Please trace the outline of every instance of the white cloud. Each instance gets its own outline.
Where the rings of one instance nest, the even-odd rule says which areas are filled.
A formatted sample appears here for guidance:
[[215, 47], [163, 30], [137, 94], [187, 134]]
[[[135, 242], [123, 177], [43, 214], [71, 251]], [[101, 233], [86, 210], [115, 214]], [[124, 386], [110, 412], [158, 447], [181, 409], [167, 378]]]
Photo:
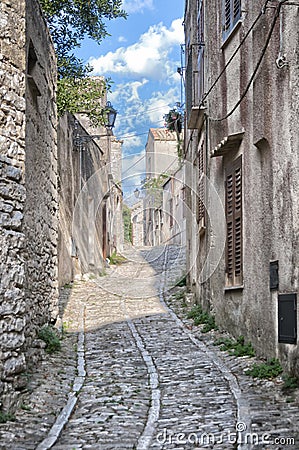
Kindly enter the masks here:
[[119, 43], [124, 42], [125, 42], [128, 40], [123, 36], [119, 36], [118, 38], [118, 42], [121, 42]]
[[93, 67], [93, 75], [99, 74], [102, 75], [115, 73], [129, 77], [136, 76], [156, 79], [165, 78], [173, 76], [173, 68], [168, 58], [171, 50], [174, 46], [178, 46], [182, 42], [184, 38], [183, 34], [182, 19], [175, 19], [172, 23], [169, 29], [161, 23], [151, 26], [146, 33], [141, 35], [138, 42], [127, 47], [120, 47], [114, 52], [110, 52], [98, 58], [93, 57], [88, 61]]
[[176, 88], [172, 88], [163, 93], [159, 92], [154, 92], [147, 102], [148, 108], [148, 120], [153, 123], [157, 123], [157, 127], [163, 127], [164, 121], [162, 124], [164, 114], [168, 112], [170, 107], [173, 107], [178, 100], [179, 96], [178, 90]]
[[140, 81], [135, 81], [119, 84], [115, 86], [115, 90], [109, 95], [109, 99], [118, 111], [114, 133], [119, 139], [123, 139], [123, 155], [131, 155], [144, 150], [146, 136], [150, 127], [164, 127], [164, 121], [163, 117], [176, 102], [180, 99], [179, 84], [177, 84], [163, 92], [157, 90], [152, 92], [148, 98], [144, 99], [143, 90], [148, 85], [148, 80], [144, 79]]
[[142, 12], [146, 9], [153, 9], [153, 0], [124, 0], [122, 6], [124, 10], [128, 13], [133, 13]]

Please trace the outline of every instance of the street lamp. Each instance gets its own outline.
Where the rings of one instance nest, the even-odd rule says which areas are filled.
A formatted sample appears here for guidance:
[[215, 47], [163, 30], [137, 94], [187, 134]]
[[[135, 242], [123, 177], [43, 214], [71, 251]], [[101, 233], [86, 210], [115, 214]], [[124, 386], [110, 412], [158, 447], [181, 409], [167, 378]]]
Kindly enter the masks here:
[[107, 117], [107, 122], [105, 125], [106, 128], [110, 130], [113, 128], [115, 123], [117, 112], [113, 107], [110, 101], [108, 101], [106, 105]]
[[74, 135], [73, 142], [75, 147], [78, 147], [83, 143], [89, 142], [94, 139], [98, 139], [104, 137], [106, 137], [112, 134], [112, 129], [114, 126], [117, 114], [117, 110], [113, 107], [110, 101], [107, 101], [105, 108], [106, 112], [106, 120], [104, 124], [104, 126], [107, 130], [107, 134], [97, 134], [93, 135], [87, 134], [85, 135], [78, 133], [78, 121], [75, 121], [75, 131], [76, 131]]

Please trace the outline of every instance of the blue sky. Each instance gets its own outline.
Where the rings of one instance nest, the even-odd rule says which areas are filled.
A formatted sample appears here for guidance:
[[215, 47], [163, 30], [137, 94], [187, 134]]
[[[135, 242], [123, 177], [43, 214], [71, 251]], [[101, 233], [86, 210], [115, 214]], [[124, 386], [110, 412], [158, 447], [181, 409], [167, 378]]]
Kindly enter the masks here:
[[[177, 72], [177, 67], [181, 66], [181, 53], [180, 44], [184, 42], [183, 28], [184, 0], [123, 0], [123, 7], [128, 13], [128, 20], [118, 19], [107, 22], [107, 28], [111, 36], [106, 38], [99, 46], [91, 41], [85, 41], [77, 55], [93, 66], [93, 74], [111, 77], [113, 81], [112, 92], [108, 97], [114, 107], [118, 110], [118, 114], [114, 133], [116, 137], [124, 140], [123, 149], [123, 170], [125, 171], [143, 155], [149, 127], [164, 127], [163, 115], [181, 99], [181, 80]], [[130, 190], [131, 184], [137, 182], [137, 178], [132, 181], [124, 180], [124, 191]], [[144, 159], [138, 164], [133, 167], [136, 172], [144, 169]], [[126, 171], [124, 178], [129, 175]]]

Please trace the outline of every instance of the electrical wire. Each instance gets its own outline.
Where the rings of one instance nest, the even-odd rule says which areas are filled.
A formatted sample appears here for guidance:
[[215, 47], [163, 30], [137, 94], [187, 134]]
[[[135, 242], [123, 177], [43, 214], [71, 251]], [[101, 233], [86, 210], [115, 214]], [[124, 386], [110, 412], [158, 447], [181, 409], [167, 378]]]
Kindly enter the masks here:
[[125, 170], [122, 174], [122, 176], [127, 172], [130, 170], [135, 166], [143, 159], [144, 159], [146, 155], [145, 154], [140, 158], [133, 164]]
[[200, 106], [203, 106], [204, 102], [208, 96], [214, 88], [223, 74], [224, 74], [227, 68], [233, 60], [240, 49], [256, 24], [265, 12], [266, 7], [269, 0], [267, 0], [262, 8], [260, 12], [248, 30], [245, 35], [241, 40], [240, 43], [227, 62], [209, 89], [204, 95], [201, 101]]
[[[149, 130], [148, 131], [140, 133], [136, 133], [120, 136], [116, 137], [120, 140], [124, 139], [128, 139], [134, 137], [148, 134]], [[174, 120], [169, 122], [169, 124], [173, 124], [175, 123], [177, 119]], [[164, 119], [163, 120], [157, 121], [158, 124], [162, 122], [164, 123], [165, 122]]]
[[[140, 115], [144, 115], [144, 111], [139, 110], [141, 111], [133, 114], [127, 115], [117, 120], [123, 121], [121, 120], [126, 120], [128, 118], [135, 117]], [[161, 106], [146, 110], [146, 113], [151, 112], [157, 111], [164, 108], [169, 107], [169, 104], [164, 104], [166, 105], [161, 105]], [[144, 106], [146, 106], [145, 104]]]
[[281, 7], [284, 2], [282, 0], [278, 5], [276, 9], [276, 12], [266, 40], [262, 51], [258, 61], [254, 70], [251, 76], [247, 85], [240, 98], [233, 108], [224, 117], [215, 119], [211, 118], [210, 119], [214, 121], [218, 121], [219, 122], [224, 120], [231, 116], [239, 106], [247, 94], [250, 87], [254, 79], [259, 68], [264, 57], [269, 44], [271, 38], [278, 18], [280, 14]]

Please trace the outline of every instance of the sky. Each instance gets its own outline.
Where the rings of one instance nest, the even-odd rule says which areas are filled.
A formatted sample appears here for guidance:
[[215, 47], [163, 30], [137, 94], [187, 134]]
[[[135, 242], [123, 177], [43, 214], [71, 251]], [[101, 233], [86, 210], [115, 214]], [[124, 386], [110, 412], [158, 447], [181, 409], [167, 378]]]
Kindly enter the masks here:
[[[149, 127], [158, 128], [164, 126], [163, 116], [178, 102], [183, 101], [181, 89], [181, 78], [176, 69], [181, 66], [181, 45], [184, 41], [183, 15], [184, 11], [184, 0], [123, 0], [123, 7], [129, 15], [127, 19], [117, 19], [107, 22], [107, 30], [111, 36], [105, 38], [100, 45], [88, 40], [84, 41], [80, 50], [76, 52], [78, 56], [93, 67], [92, 75], [101, 75], [112, 78], [112, 92], [108, 94], [108, 98], [118, 113], [114, 130], [114, 135], [123, 141], [123, 188], [125, 196], [132, 192], [143, 177], [140, 175], [144, 170], [144, 153]], [[134, 164], [131, 170], [127, 169]]]

